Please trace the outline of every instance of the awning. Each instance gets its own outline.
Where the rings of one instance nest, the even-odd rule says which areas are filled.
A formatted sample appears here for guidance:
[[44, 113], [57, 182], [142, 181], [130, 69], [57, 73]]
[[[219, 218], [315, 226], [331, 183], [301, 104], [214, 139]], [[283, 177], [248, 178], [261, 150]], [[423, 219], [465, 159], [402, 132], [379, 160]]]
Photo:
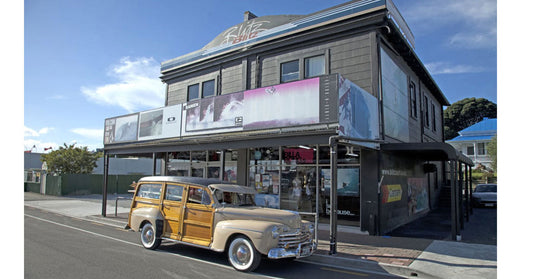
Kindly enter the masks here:
[[390, 151], [402, 153], [407, 153], [424, 159], [428, 161], [454, 161], [456, 160], [467, 165], [474, 166], [474, 164], [470, 158], [459, 152], [452, 146], [449, 144], [441, 142], [426, 142], [422, 143], [390, 143], [381, 145], [381, 150], [386, 151]]

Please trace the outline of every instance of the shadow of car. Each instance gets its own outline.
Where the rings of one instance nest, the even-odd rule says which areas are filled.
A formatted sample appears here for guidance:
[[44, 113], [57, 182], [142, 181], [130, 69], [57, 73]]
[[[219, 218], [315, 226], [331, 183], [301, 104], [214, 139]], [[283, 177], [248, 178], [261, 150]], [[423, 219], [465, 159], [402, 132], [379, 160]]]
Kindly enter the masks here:
[[472, 194], [473, 201], [473, 205], [476, 207], [482, 207], [480, 206], [491, 207], [496, 207], [497, 205], [497, 184], [479, 184], [475, 189]]

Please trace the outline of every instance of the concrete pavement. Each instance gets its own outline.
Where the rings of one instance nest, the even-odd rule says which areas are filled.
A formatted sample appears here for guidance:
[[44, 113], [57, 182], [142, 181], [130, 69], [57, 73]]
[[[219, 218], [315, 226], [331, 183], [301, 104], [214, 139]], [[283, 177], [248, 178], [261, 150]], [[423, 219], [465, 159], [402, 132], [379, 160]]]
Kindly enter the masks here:
[[[329, 225], [320, 224], [319, 229], [319, 243], [317, 252], [312, 256], [301, 260], [303, 261], [355, 270], [363, 270], [371, 273], [382, 274], [392, 274], [410, 278], [497, 278], [497, 250], [496, 245], [492, 245], [436, 240], [421, 238], [386, 236], [370, 236], [361, 232], [355, 227], [339, 226], [337, 238], [337, 254], [329, 256]], [[125, 194], [116, 204], [116, 196], [108, 195], [107, 217], [102, 217], [101, 195], [66, 197], [45, 196], [40, 194], [25, 192], [25, 198], [24, 205], [64, 215], [88, 220], [122, 228], [126, 225], [130, 202]], [[117, 213], [115, 217], [115, 208]]]

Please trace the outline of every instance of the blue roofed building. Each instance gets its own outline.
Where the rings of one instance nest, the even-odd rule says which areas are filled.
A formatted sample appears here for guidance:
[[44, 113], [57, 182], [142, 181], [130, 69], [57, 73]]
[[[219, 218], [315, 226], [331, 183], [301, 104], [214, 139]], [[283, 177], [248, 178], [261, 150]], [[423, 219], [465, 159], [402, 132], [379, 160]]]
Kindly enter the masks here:
[[447, 142], [460, 152], [468, 156], [473, 162], [477, 168], [481, 165], [488, 168], [491, 168], [492, 161], [487, 152], [487, 147], [492, 138], [497, 135], [497, 119], [492, 119], [484, 118], [482, 121], [460, 131], [458, 136], [448, 141]]

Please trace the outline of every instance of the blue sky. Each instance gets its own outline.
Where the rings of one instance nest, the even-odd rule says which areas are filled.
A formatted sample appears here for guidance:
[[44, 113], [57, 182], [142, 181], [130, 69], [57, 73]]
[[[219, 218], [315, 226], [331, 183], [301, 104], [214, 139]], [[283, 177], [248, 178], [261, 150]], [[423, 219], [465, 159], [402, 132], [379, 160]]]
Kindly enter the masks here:
[[[25, 0], [23, 8], [24, 110], [24, 150], [36, 145], [32, 152], [43, 152], [45, 147], [57, 148], [64, 143], [73, 143], [93, 149], [102, 147], [104, 119], [110, 117], [164, 106], [164, 85], [159, 79], [160, 63], [199, 49], [208, 43], [221, 32], [243, 20], [243, 13], [248, 10], [259, 16], [285, 14], [308, 14], [348, 1], [334, 0], [305, 0], [301, 1], [271, 0], [208, 1], [204, 0], [188, 1], [104, 0], [80, 1], [58, 0]], [[416, 52], [448, 99], [452, 103], [467, 97], [482, 97], [497, 103], [497, 71], [496, 0], [467, 1], [431, 0], [420, 1], [394, 0], [396, 4], [415, 36]]]

